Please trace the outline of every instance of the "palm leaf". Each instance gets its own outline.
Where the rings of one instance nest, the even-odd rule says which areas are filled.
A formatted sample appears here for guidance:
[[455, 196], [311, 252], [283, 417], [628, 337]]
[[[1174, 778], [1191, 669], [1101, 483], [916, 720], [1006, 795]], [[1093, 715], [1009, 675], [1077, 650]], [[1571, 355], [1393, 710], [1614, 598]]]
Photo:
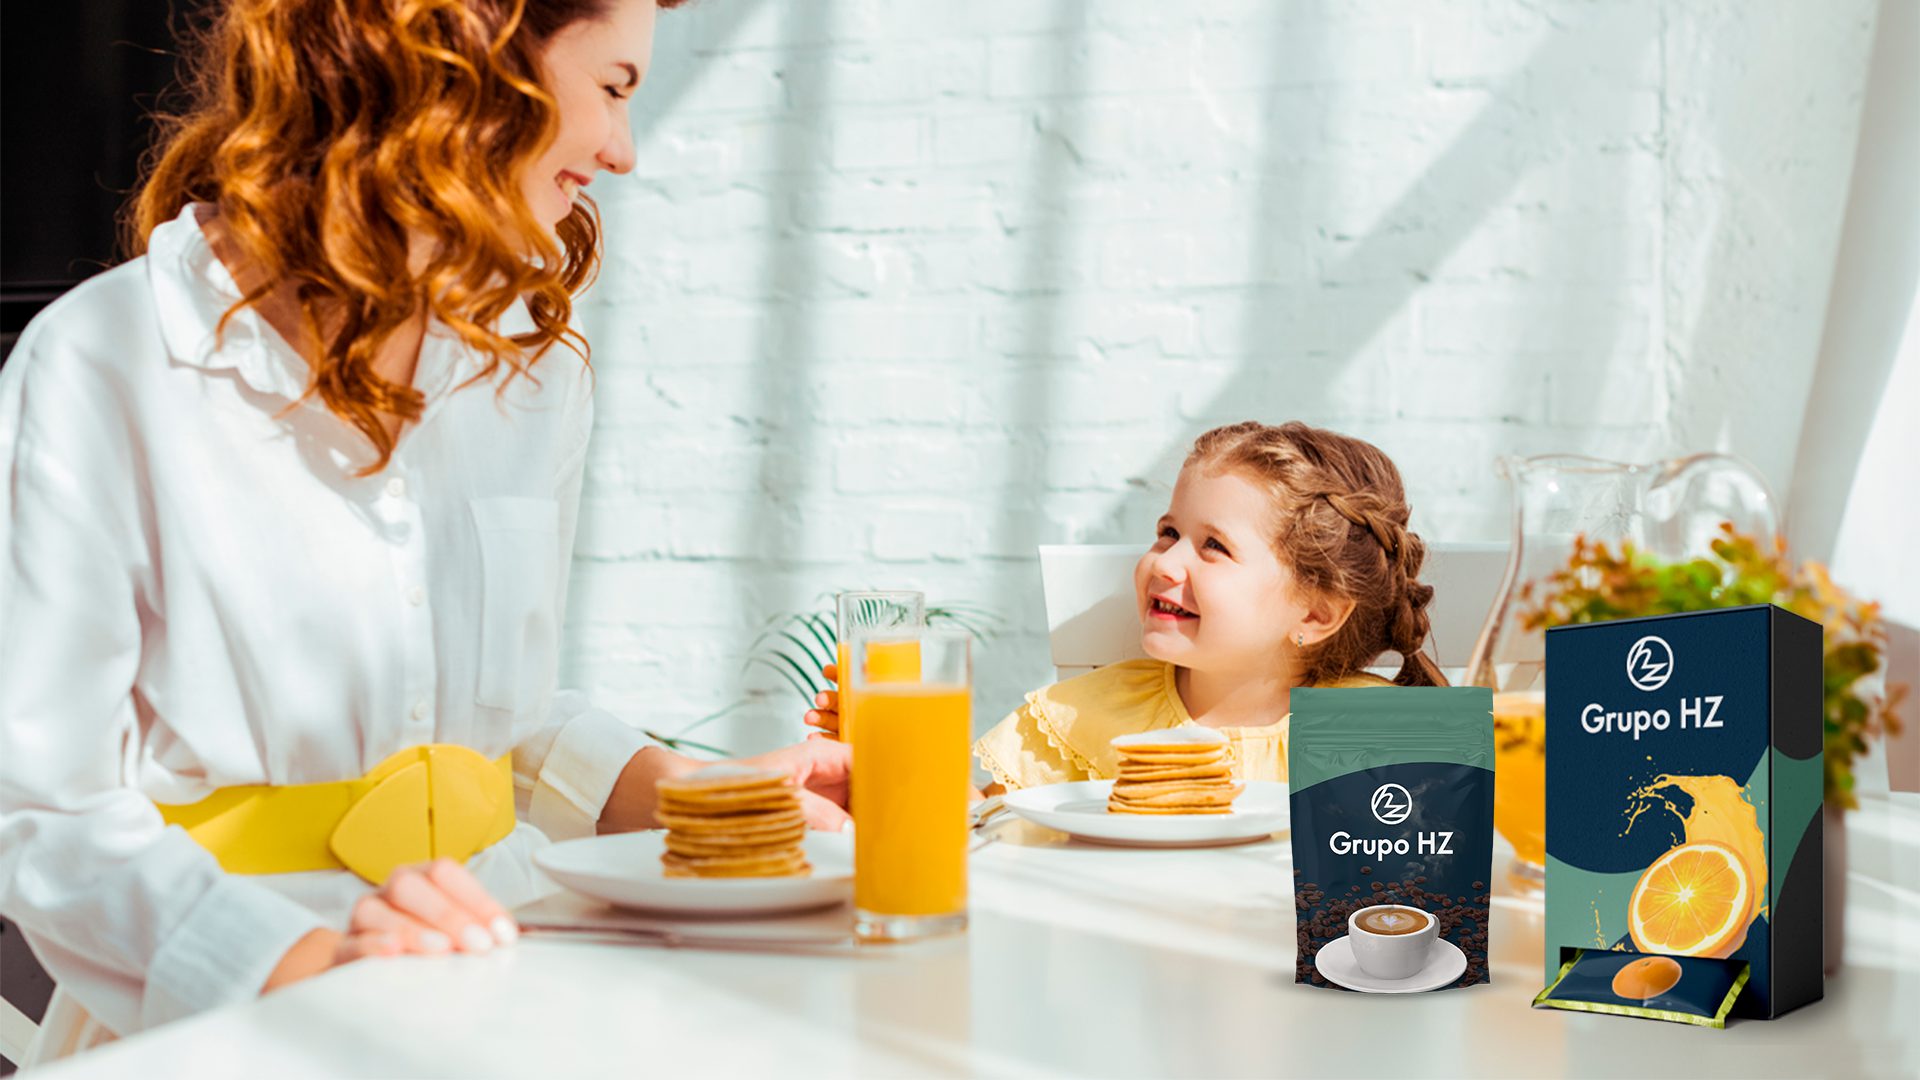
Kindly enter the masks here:
[[795, 619], [810, 632], [828, 656], [837, 656], [837, 629], [833, 622], [817, 613], [798, 615]]
[[[816, 671], [826, 663], [831, 662], [834, 656], [833, 648], [827, 646], [822, 653], [815, 653], [809, 642], [786, 630], [780, 630], [779, 636], [792, 644], [806, 660], [810, 662], [812, 670]], [[791, 655], [783, 652], [777, 654], [785, 657]]]
[[930, 609], [927, 614], [929, 624], [949, 623], [960, 628], [976, 639], [984, 642], [991, 640], [998, 635], [997, 621], [969, 614], [963, 614], [950, 609]]
[[772, 669], [783, 677], [807, 703], [810, 708], [819, 689], [813, 685], [810, 678], [803, 674], [796, 676], [795, 671], [804, 673], [804, 669], [789, 657], [776, 651], [769, 654], [757, 654], [748, 658], [744, 666], [748, 668], [758, 665]]
[[[749, 647], [743, 670], [758, 666], [773, 669], [803, 699], [806, 708], [812, 708], [815, 695], [827, 687], [819, 672], [825, 664], [837, 661], [837, 593], [829, 592], [815, 598], [821, 610], [775, 614]], [[929, 624], [951, 624], [984, 643], [998, 636], [1005, 621], [985, 606], [962, 602], [927, 607], [926, 614]]]
[[732, 757], [731, 753], [724, 749], [679, 736], [670, 736], [646, 729], [642, 729], [642, 733], [669, 748], [678, 751], [690, 749], [712, 754], [720, 758]]
[[682, 738], [688, 733], [724, 716], [728, 715], [749, 704], [748, 699], [742, 699], [717, 711], [693, 721], [676, 733], [675, 738]]

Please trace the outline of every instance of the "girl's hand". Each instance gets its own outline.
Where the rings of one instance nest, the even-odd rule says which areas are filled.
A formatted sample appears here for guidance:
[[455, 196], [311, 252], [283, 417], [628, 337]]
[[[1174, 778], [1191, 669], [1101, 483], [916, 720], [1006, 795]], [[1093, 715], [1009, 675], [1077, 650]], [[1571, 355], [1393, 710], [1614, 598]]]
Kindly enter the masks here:
[[[839, 695], [836, 689], [817, 693], [814, 700], [815, 708], [806, 713], [804, 719], [806, 724], [820, 729], [823, 733], [837, 737], [839, 730], [839, 715], [838, 711]], [[823, 675], [829, 681], [838, 683], [837, 664], [828, 664], [823, 667]]]
[[397, 868], [382, 886], [361, 898], [352, 909], [346, 933], [322, 929], [308, 934], [287, 953], [262, 988], [269, 991], [328, 969], [366, 957], [409, 954], [435, 955], [458, 951], [477, 954], [514, 942], [519, 934], [518, 926], [463, 866], [449, 859]]

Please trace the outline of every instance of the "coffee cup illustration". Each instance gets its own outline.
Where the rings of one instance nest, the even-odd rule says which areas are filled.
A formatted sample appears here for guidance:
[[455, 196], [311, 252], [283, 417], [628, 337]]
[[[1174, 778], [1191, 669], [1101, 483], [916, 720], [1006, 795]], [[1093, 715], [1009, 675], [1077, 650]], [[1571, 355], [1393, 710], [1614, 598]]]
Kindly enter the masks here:
[[1438, 933], [1438, 922], [1430, 913], [1414, 907], [1384, 904], [1361, 908], [1348, 916], [1349, 940], [1355, 961], [1363, 972], [1376, 979], [1395, 980], [1409, 978], [1425, 967]]

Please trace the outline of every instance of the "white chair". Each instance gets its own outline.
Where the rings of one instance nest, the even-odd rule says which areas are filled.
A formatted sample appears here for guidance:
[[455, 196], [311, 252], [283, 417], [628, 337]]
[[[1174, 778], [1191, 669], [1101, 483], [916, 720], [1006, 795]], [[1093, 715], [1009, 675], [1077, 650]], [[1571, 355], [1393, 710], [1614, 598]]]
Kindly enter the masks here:
[[[1139, 623], [1134, 608], [1132, 572], [1143, 549], [1133, 545], [1042, 545], [1039, 550], [1051, 651], [1059, 678], [1067, 678], [1109, 664], [1141, 656]], [[1434, 659], [1442, 669], [1464, 669], [1504, 573], [1509, 546], [1497, 543], [1437, 543], [1430, 545], [1420, 578], [1436, 589], [1428, 610]]]

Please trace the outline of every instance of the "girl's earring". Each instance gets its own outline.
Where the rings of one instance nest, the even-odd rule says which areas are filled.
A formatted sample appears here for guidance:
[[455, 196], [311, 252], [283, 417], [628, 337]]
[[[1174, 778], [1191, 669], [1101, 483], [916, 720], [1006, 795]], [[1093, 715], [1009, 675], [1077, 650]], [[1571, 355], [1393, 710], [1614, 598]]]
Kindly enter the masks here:
[[1297, 648], [1304, 648], [1305, 642], [1304, 633], [1296, 631], [1295, 642]]

